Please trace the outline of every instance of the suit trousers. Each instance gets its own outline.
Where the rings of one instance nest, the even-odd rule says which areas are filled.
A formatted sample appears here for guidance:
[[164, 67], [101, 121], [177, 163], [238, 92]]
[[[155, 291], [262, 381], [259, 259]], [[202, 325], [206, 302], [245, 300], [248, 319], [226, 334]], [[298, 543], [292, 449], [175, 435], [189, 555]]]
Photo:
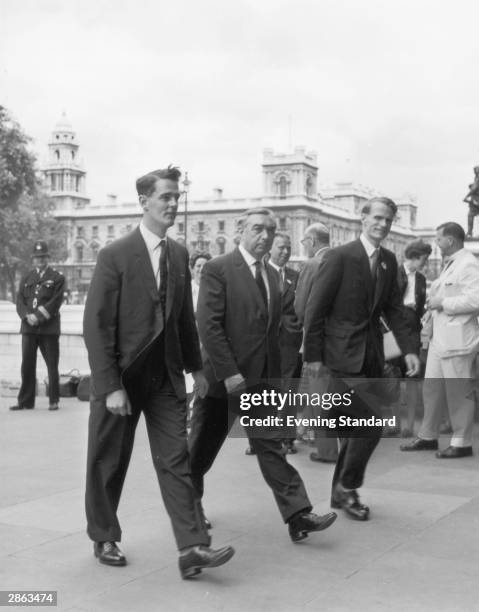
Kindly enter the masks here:
[[[235, 418], [233, 414], [228, 412], [228, 398], [215, 398], [207, 396], [197, 408], [194, 414], [190, 439], [191, 468], [193, 484], [200, 499], [203, 495], [204, 489], [204, 476], [211, 467], [233, 424]], [[299, 512], [310, 512], [312, 508], [301, 477], [294, 467], [287, 462], [280, 439], [270, 439], [250, 437], [250, 445], [255, 452], [263, 476], [272, 491], [284, 522], [288, 521], [293, 515]]]
[[22, 355], [21, 374], [22, 382], [18, 397], [18, 405], [28, 408], [33, 408], [35, 404], [36, 386], [36, 377], [37, 349], [39, 348], [47, 367], [49, 385], [49, 401], [50, 405], [58, 403], [59, 399], [59, 373], [58, 369], [59, 361], [59, 335], [35, 334], [22, 334]]
[[[373, 343], [370, 339], [366, 345], [366, 352], [362, 369], [360, 374], [352, 374], [343, 372], [331, 371], [332, 378], [330, 384], [335, 392], [345, 393], [351, 389], [351, 384], [347, 384], [343, 379], [357, 379], [358, 386], [354, 385], [354, 391], [351, 403], [346, 412], [343, 406], [339, 411], [331, 410], [330, 416], [338, 416], [342, 414], [354, 418], [369, 418], [373, 416], [380, 417], [381, 401], [380, 394], [382, 390], [381, 380], [382, 372]], [[353, 426], [337, 429], [340, 442], [339, 454], [333, 477], [332, 486], [333, 490], [339, 482], [345, 489], [356, 489], [362, 486], [368, 462], [380, 440], [383, 427]]]
[[458, 447], [471, 446], [472, 442], [475, 405], [475, 394], [473, 390], [474, 382], [472, 378], [473, 374], [473, 366], [476, 354], [464, 355], [444, 358], [439, 356], [432, 341], [429, 348], [423, 389], [424, 415], [418, 436], [423, 439], [438, 439], [443, 414], [449, 414], [452, 430], [451, 445]]
[[186, 432], [186, 401], [178, 399], [168, 376], [163, 375], [161, 381], [144, 377], [128, 386], [129, 396], [132, 402], [132, 414], [124, 417], [111, 414], [106, 408], [105, 398], [92, 398], [90, 409], [86, 493], [87, 534], [93, 541], [121, 541], [121, 531], [117, 513], [121, 493], [132, 451], [136, 427], [141, 413], [144, 414], [153, 462], [157, 475], [165, 507], [170, 517], [178, 549], [201, 544], [208, 545], [210, 540], [204, 525], [199, 503], [191, 481]]

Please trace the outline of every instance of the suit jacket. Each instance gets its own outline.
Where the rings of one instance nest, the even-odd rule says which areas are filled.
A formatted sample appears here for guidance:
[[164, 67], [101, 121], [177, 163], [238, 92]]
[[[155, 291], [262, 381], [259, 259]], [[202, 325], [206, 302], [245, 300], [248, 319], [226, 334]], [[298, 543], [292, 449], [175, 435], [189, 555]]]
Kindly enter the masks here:
[[205, 361], [205, 373], [210, 384], [209, 395], [223, 395], [225, 391], [223, 381], [228, 377], [241, 373], [245, 379], [260, 379], [266, 372], [269, 378], [280, 378], [281, 372], [278, 336], [281, 313], [281, 297], [277, 272], [270, 266], [266, 265], [270, 296], [269, 305], [267, 309], [255, 280], [238, 248], [232, 252], [209, 261], [203, 266], [197, 308], [197, 322], [201, 342], [206, 354]]
[[304, 361], [323, 361], [328, 368], [340, 372], [355, 374], [362, 373], [368, 344], [368, 355], [374, 355], [370, 372], [363, 372], [370, 376], [381, 376], [384, 365], [384, 356], [379, 317], [384, 314], [395, 335], [401, 350], [406, 354], [412, 352], [413, 341], [404, 319], [397, 279], [397, 262], [393, 252], [381, 247], [379, 252], [376, 283], [373, 283], [368, 257], [360, 239], [325, 252], [322, 264], [317, 270], [309, 299], [306, 306], [304, 329]]
[[306, 306], [312, 287], [316, 273], [323, 259], [325, 254], [329, 250], [329, 246], [322, 249], [315, 255], [307, 260], [304, 265], [299, 274], [297, 285], [294, 305], [297, 316], [301, 323], [303, 323]]
[[185, 397], [183, 370], [196, 371], [202, 367], [199, 344], [193, 311], [191, 291], [191, 280], [186, 249], [168, 237], [168, 277], [165, 313], [163, 317], [159, 294], [147, 248], [138, 227], [133, 232], [113, 242], [99, 252], [85, 307], [84, 318], [84, 334], [92, 375], [92, 387], [96, 395], [105, 395], [124, 386], [125, 381], [135, 376], [141, 369], [148, 356], [148, 350], [156, 339], [163, 333], [167, 363], [161, 365], [166, 368], [178, 397]]
[[474, 255], [469, 251], [463, 249], [456, 253], [453, 259], [431, 286], [430, 296], [443, 297], [443, 311], [432, 310], [432, 343], [441, 357], [448, 357], [458, 355], [466, 355], [477, 351], [479, 346], [479, 263]]
[[[22, 321], [20, 330], [21, 334], [60, 335], [60, 316], [59, 311], [63, 302], [65, 287], [65, 278], [61, 273], [48, 266], [42, 276], [34, 268], [26, 274], [21, 279], [16, 299], [16, 306], [17, 312]], [[28, 314], [35, 314], [40, 323], [36, 326], [30, 326], [25, 319]]]
[[[425, 310], [426, 294], [426, 277], [421, 273], [417, 271], [415, 273], [415, 303], [416, 307], [415, 312], [420, 322], [420, 320], [424, 314]], [[408, 277], [403, 265], [398, 267], [398, 283], [400, 292], [401, 300], [403, 300], [405, 295], [408, 283]]]
[[281, 292], [282, 300], [282, 314], [280, 322], [279, 338], [281, 361], [281, 372], [282, 378], [291, 378], [298, 374], [298, 362], [299, 352], [302, 342], [302, 323], [299, 321], [294, 309], [295, 292], [298, 280], [299, 274], [296, 270], [285, 266], [284, 270], [285, 274], [285, 278]]

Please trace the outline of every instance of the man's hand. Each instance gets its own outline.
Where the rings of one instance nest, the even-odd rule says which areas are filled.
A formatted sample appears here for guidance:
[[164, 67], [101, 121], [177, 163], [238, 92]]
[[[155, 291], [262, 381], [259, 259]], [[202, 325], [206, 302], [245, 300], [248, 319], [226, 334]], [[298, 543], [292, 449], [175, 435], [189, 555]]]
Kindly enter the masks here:
[[241, 388], [245, 388], [245, 384], [246, 382], [243, 376], [239, 373], [229, 377], [224, 380], [225, 387], [228, 393], [232, 393], [239, 390]]
[[407, 367], [406, 376], [411, 377], [415, 376], [420, 373], [421, 365], [420, 360], [416, 354], [406, 354], [404, 358]]
[[441, 311], [443, 308], [442, 304], [443, 302], [443, 298], [436, 296], [431, 296], [427, 301], [427, 307], [431, 310], [436, 310]]
[[35, 314], [31, 313], [26, 316], [27, 323], [31, 326], [33, 327], [38, 325], [39, 323], [39, 321]]
[[126, 393], [123, 389], [119, 389], [107, 395], [106, 400], [106, 407], [108, 411], [115, 415], [124, 416], [132, 414], [131, 405], [129, 401]]
[[192, 374], [194, 381], [193, 389], [200, 398], [204, 398], [208, 390], [209, 385], [207, 380], [202, 370], [197, 370], [199, 371], [192, 372]]
[[303, 369], [303, 375], [307, 377], [314, 378], [320, 378], [320, 373], [323, 367], [323, 363], [320, 361], [315, 362], [304, 362]]

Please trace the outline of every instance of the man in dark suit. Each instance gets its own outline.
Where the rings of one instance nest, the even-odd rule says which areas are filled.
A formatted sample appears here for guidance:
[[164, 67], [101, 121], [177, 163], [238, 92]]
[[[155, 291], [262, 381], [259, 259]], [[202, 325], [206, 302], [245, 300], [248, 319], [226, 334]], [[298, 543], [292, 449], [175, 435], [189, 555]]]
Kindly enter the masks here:
[[[400, 295], [404, 308], [404, 315], [412, 337], [414, 341], [414, 353], [419, 354], [421, 349], [421, 331], [422, 327], [421, 320], [425, 312], [426, 292], [426, 277], [421, 273], [432, 251], [431, 246], [421, 240], [414, 240], [407, 245], [404, 254], [404, 263], [398, 267], [398, 282]], [[411, 437], [413, 433], [416, 407], [420, 406], [421, 386], [419, 380], [415, 379], [406, 382], [406, 394], [407, 416], [406, 427], [401, 431], [400, 424], [400, 402], [395, 402], [392, 409], [396, 417], [397, 426], [388, 431], [388, 435], [396, 435], [400, 433], [405, 437]], [[402, 356], [395, 363], [403, 376], [407, 368]]]
[[[282, 376], [278, 340], [281, 315], [281, 298], [278, 276], [271, 266], [264, 264], [264, 256], [271, 248], [276, 226], [272, 213], [267, 209], [251, 209], [243, 217], [240, 247], [230, 253], [207, 262], [203, 268], [197, 310], [198, 327], [202, 344], [207, 354], [205, 372], [210, 383], [208, 393], [197, 416], [190, 443], [192, 475], [199, 497], [203, 495], [203, 477], [212, 465], [233, 423], [234, 415], [228, 416], [228, 394], [245, 390], [259, 381], [278, 379]], [[284, 521], [288, 524], [290, 536], [294, 542], [305, 538], [309, 532], [323, 530], [337, 518], [334, 512], [321, 517], [314, 514], [302, 480], [295, 468], [288, 463], [282, 449], [281, 438], [285, 437], [274, 432], [264, 432], [265, 437], [258, 437], [256, 432], [249, 428], [248, 435], [265, 480], [272, 490]], [[260, 408], [267, 414], [266, 406]]]
[[[318, 222], [307, 227], [301, 242], [308, 258], [300, 272], [297, 286], [294, 307], [299, 320], [302, 326], [304, 320], [304, 314], [316, 274], [324, 256], [330, 247], [330, 233], [327, 226]], [[316, 428], [314, 432], [316, 451], [310, 453], [310, 459], [315, 462], [328, 463], [335, 463], [338, 457], [338, 440], [334, 433], [326, 428]]]
[[111, 565], [126, 565], [125, 557], [116, 544], [121, 538], [117, 509], [132, 450], [135, 431], [141, 412], [145, 415], [152, 456], [165, 505], [171, 520], [180, 555], [179, 564], [182, 577], [188, 578], [207, 568], [224, 564], [235, 552], [230, 546], [216, 551], [209, 548], [210, 541], [191, 481], [186, 436], [186, 397], [183, 370], [192, 372], [199, 395], [205, 395], [207, 384], [201, 370], [202, 364], [193, 311], [188, 254], [185, 248], [166, 236], [166, 230], [174, 224], [180, 194], [178, 187], [180, 173], [177, 168], [169, 167], [148, 174], [137, 180], [136, 186], [143, 214], [140, 226], [131, 233], [112, 243], [100, 251], [86, 303], [84, 317], [84, 333], [92, 374], [92, 386], [87, 467], [86, 510], [89, 536], [94, 542], [94, 551], [100, 562]]
[[[280, 324], [279, 335], [279, 340], [281, 363], [281, 377], [288, 388], [293, 388], [294, 380], [300, 377], [302, 365], [301, 357], [299, 352], [302, 342], [302, 325], [298, 320], [293, 308], [287, 311], [283, 308]], [[281, 232], [276, 232], [273, 242], [268, 263], [278, 272], [280, 288], [283, 303], [293, 305], [299, 272], [286, 265], [291, 257], [291, 240], [288, 234]], [[294, 445], [295, 437], [285, 439], [284, 443], [287, 454], [294, 454], [298, 452]]]
[[22, 381], [16, 405], [10, 407], [10, 410], [33, 409], [35, 403], [37, 350], [39, 348], [47, 366], [48, 378], [49, 411], [58, 410], [59, 398], [59, 374], [58, 369], [59, 359], [60, 316], [59, 311], [62, 304], [65, 287], [65, 279], [63, 275], [48, 265], [49, 256], [47, 243], [43, 241], [37, 241], [34, 245], [32, 256], [33, 269], [22, 277], [17, 294], [16, 303], [17, 312], [21, 320], [22, 348], [22, 358], [21, 373]]
[[[376, 416], [375, 399], [380, 403], [381, 385], [365, 379], [381, 379], [384, 367], [384, 351], [379, 317], [384, 314], [405, 356], [408, 377], [419, 373], [419, 358], [413, 352], [412, 338], [404, 319], [397, 282], [397, 263], [393, 253], [380, 246], [390, 230], [397, 208], [394, 202], [388, 198], [378, 197], [367, 202], [362, 211], [362, 233], [359, 239], [328, 251], [318, 269], [306, 308], [304, 328], [304, 361], [310, 376], [319, 376], [325, 367], [331, 376], [331, 390], [350, 393], [352, 385], [351, 405], [332, 410], [329, 415], [366, 419]], [[355, 520], [368, 520], [369, 508], [361, 503], [357, 490], [362, 485], [368, 461], [380, 439], [381, 427], [372, 427], [367, 424], [351, 422], [349, 428], [339, 427], [338, 432], [342, 442], [333, 478], [331, 506], [344, 509]], [[343, 380], [358, 379], [357, 383]]]

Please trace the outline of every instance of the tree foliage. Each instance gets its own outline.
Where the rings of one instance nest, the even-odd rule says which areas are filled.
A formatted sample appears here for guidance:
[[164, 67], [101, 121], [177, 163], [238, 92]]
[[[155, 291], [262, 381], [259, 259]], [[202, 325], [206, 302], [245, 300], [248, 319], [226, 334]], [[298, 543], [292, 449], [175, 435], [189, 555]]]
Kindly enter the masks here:
[[44, 192], [36, 165], [36, 157], [29, 149], [31, 140], [24, 132], [19, 124], [12, 119], [8, 111], [0, 105], [0, 299], [15, 299], [15, 282], [18, 275], [30, 267], [34, 241], [41, 239], [47, 241], [52, 259], [58, 262], [66, 258], [66, 231], [64, 226], [57, 221], [53, 215], [54, 206], [51, 198]]

